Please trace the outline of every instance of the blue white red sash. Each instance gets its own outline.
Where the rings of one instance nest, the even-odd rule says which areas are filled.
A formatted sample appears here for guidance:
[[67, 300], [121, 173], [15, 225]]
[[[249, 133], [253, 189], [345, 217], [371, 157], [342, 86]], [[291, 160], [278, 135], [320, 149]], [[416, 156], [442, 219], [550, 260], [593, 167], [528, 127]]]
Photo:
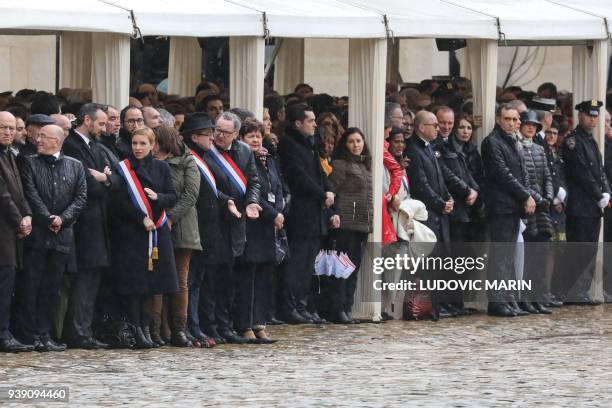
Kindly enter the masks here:
[[[135, 206], [148, 216], [153, 221], [153, 212], [148, 199], [141, 184], [128, 159], [126, 159], [118, 163], [118, 170], [126, 182], [129, 194]], [[157, 230], [167, 223], [168, 219], [165, 211], [163, 208], [160, 216], [155, 223], [155, 229], [149, 232], [148, 242], [149, 240], [148, 256], [149, 260], [148, 265], [148, 270], [153, 271], [153, 260], [159, 259], [158, 250]]]
[[212, 144], [210, 151], [212, 157], [226, 174], [232, 183], [235, 185], [242, 195], [246, 194], [247, 183], [247, 179], [239, 168], [236, 164], [231, 158], [227, 152], [221, 152]]
[[217, 197], [219, 194], [216, 185], [216, 180], [212, 172], [204, 160], [193, 150], [191, 150], [192, 155], [197, 166], [200, 172], [202, 177], [209, 185]]
[[403, 186], [407, 194], [408, 194], [410, 190], [409, 189], [409, 180], [407, 175], [405, 174], [404, 174], [401, 180]]

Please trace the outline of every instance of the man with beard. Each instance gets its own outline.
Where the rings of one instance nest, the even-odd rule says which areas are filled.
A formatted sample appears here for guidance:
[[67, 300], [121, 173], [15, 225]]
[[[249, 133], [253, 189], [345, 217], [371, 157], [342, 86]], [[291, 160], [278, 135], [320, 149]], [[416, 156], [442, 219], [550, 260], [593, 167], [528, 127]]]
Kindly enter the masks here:
[[137, 129], [144, 126], [144, 121], [142, 108], [134, 105], [129, 105], [121, 111], [120, 116], [121, 127], [116, 145], [119, 155], [120, 160], [126, 159], [132, 151], [131, 141], [133, 132]]
[[79, 219], [74, 228], [77, 266], [77, 270], [71, 277], [71, 289], [68, 313], [65, 323], [69, 347], [86, 349], [107, 348], [106, 344], [97, 341], [93, 336], [92, 326], [96, 296], [99, 288], [102, 268], [110, 266], [110, 245], [107, 224], [106, 204], [111, 183], [111, 171], [102, 148], [97, 140], [106, 129], [107, 116], [100, 105], [93, 103], [88, 103], [81, 108], [77, 116], [77, 128], [71, 131], [64, 144], [63, 150], [65, 154], [79, 160], [84, 167], [87, 184], [87, 204], [81, 213]]

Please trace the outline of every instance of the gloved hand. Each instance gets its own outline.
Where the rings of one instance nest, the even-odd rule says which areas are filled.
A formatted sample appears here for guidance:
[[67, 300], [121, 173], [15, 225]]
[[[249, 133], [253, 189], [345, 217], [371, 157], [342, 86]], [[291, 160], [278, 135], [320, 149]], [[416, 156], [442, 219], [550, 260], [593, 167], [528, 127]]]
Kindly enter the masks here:
[[610, 199], [610, 194], [608, 193], [603, 193], [602, 197], [599, 201], [598, 204], [599, 208], [603, 209], [604, 208], [608, 206]]
[[561, 201], [564, 202], [567, 196], [567, 192], [566, 191], [563, 187], [559, 187], [556, 198], [557, 198]]

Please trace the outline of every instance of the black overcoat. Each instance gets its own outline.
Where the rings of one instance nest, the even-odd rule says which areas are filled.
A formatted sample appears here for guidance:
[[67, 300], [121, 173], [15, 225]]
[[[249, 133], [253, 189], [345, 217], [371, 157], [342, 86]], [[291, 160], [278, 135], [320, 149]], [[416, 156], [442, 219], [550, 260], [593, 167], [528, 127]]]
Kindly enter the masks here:
[[[157, 230], [158, 236], [159, 260], [154, 262], [154, 271], [148, 271], [148, 262], [149, 234], [145, 229], [143, 223], [146, 214], [137, 208], [130, 197], [125, 180], [120, 179], [121, 186], [112, 192], [111, 205], [113, 221], [112, 242], [113, 259], [112, 276], [114, 286], [117, 294], [134, 295], [150, 295], [176, 292], [178, 290], [177, 275], [171, 234], [167, 224]], [[158, 201], [149, 200], [156, 223], [163, 209], [170, 209], [175, 203], [177, 198], [168, 163], [153, 159], [150, 155], [141, 162], [137, 161], [132, 154], [128, 158], [143, 188], [150, 188], [158, 194]]]

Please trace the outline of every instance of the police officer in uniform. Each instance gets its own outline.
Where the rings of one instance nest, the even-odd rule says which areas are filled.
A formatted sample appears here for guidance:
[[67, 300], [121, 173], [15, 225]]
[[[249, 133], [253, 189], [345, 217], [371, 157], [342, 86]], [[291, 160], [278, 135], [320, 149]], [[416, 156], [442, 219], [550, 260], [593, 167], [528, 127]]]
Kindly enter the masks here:
[[[591, 133], [598, 126], [600, 109], [603, 104], [600, 100], [582, 101], [574, 107], [579, 111], [578, 118], [578, 125], [565, 139], [563, 147], [563, 153], [568, 190], [567, 219], [567, 230], [566, 234], [568, 242], [588, 243], [594, 243], [598, 242], [600, 232], [603, 209], [609, 205], [610, 199], [610, 189], [603, 165], [602, 158], [599, 148]], [[566, 275], [565, 286], [569, 291], [566, 304], [597, 304], [598, 302], [591, 299], [587, 293], [591, 285], [595, 268], [595, 259], [597, 251], [597, 244], [581, 244], [568, 247], [567, 253], [572, 266]]]

